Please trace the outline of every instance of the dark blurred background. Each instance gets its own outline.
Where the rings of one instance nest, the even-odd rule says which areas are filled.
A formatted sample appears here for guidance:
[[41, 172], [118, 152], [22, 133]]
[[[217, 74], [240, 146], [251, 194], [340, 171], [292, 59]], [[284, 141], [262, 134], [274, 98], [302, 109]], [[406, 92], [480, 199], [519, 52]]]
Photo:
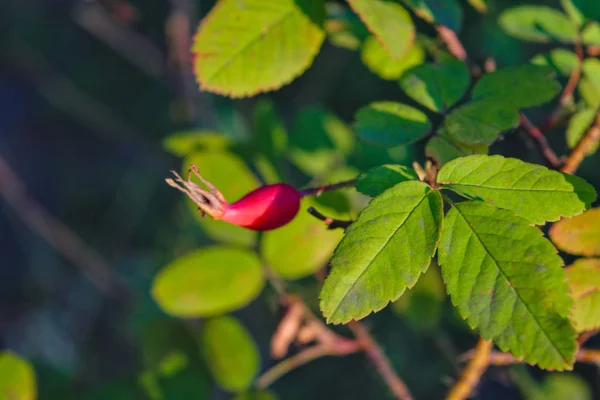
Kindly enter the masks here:
[[[234, 100], [198, 91], [189, 64], [190, 39], [198, 22], [215, 2], [199, 0], [1, 0], [0, 9], [0, 346], [14, 350], [35, 364], [40, 399], [121, 398], [147, 398], [136, 384], [144, 369], [140, 350], [149, 320], [171, 321], [158, 310], [148, 293], [153, 274], [181, 251], [210, 242], [189, 216], [176, 211], [182, 197], [163, 182], [169, 169], [180, 169], [182, 161], [163, 150], [162, 139], [175, 132], [198, 129], [211, 130], [242, 140], [250, 134], [252, 111], [257, 99]], [[477, 340], [445, 300], [439, 328], [423, 331], [385, 310], [367, 319], [375, 334], [417, 399], [441, 398], [458, 374], [457, 356], [472, 347]], [[371, 101], [406, 99], [397, 84], [380, 79], [362, 64], [359, 53], [325, 44], [311, 68], [302, 77], [277, 92], [259, 98], [271, 97], [286, 126], [307, 105], [322, 105], [349, 123], [357, 109]], [[392, 398], [362, 354], [342, 358], [323, 358], [284, 377], [272, 387], [281, 399], [351, 399]], [[523, 2], [495, 0], [487, 14], [480, 14], [464, 3], [464, 19], [461, 37], [476, 63], [491, 55], [499, 66], [523, 63], [545, 48], [511, 39], [497, 27], [496, 17], [503, 8]], [[545, 375], [531, 368], [490, 369], [476, 397], [484, 399], [521, 398], [519, 384], [544, 383]], [[264, 368], [273, 363], [268, 356], [268, 342], [280, 316], [263, 302], [256, 301], [238, 313], [260, 345]], [[492, 152], [543, 163], [523, 136], [511, 132], [492, 147]], [[200, 389], [170, 399], [228, 398], [203, 370], [191, 381]], [[599, 156], [586, 159], [578, 174], [600, 187]], [[600, 384], [595, 366], [577, 366], [576, 371], [597, 396]], [[557, 153], [566, 154], [563, 126], [547, 135]], [[422, 146], [416, 145], [399, 157], [407, 162], [424, 159]], [[529, 118], [539, 124], [552, 106], [528, 111]], [[415, 18], [419, 32], [434, 36], [432, 28]]]

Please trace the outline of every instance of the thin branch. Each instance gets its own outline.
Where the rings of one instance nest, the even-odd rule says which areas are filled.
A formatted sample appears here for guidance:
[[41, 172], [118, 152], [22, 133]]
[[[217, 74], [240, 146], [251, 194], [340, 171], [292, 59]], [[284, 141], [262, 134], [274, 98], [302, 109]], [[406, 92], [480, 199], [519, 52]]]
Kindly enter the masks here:
[[577, 169], [583, 160], [590, 151], [600, 140], [600, 114], [596, 116], [596, 120], [594, 124], [579, 141], [575, 147], [567, 157], [561, 171], [572, 175]]
[[435, 27], [443, 42], [445, 43], [448, 50], [453, 56], [460, 60], [465, 62], [468, 66], [473, 77], [479, 77], [481, 74], [481, 68], [472, 62], [468, 57], [466, 51], [463, 46], [461, 42], [454, 31], [442, 25], [438, 25]]
[[543, 157], [549, 166], [555, 169], [559, 169], [562, 164], [561, 160], [556, 154], [550, 147], [543, 133], [534, 125], [531, 122], [523, 113], [520, 113], [520, 124], [529, 135], [534, 141], [540, 153]]
[[340, 182], [332, 184], [315, 187], [309, 188], [304, 189], [300, 191], [301, 196], [305, 196], [314, 195], [318, 196], [324, 192], [331, 191], [343, 188], [354, 186], [356, 179], [352, 179]]
[[407, 386], [397, 374], [394, 370], [389, 359], [388, 359], [379, 345], [372, 337], [365, 326], [361, 323], [357, 321], [353, 321], [348, 324], [348, 327], [353, 333], [362, 346], [363, 350], [381, 376], [397, 400], [411, 400], [412, 397]]
[[593, 330], [584, 332], [578, 337], [577, 341], [580, 346], [584, 344], [593, 337], [600, 332], [600, 329], [597, 329]]
[[559, 101], [560, 105], [564, 106], [570, 101], [578, 83], [581, 75], [583, 59], [584, 57], [583, 48], [580, 40], [577, 40], [575, 47], [577, 58], [577, 65], [573, 70], [562, 94]]
[[78, 235], [35, 202], [29, 196], [25, 186], [1, 155], [0, 158], [0, 194], [12, 208], [20, 219], [33, 231], [41, 236], [69, 261], [80, 269], [93, 285], [108, 296], [124, 301], [129, 299], [130, 293], [128, 288], [99, 254], [80, 239]]
[[[525, 363], [525, 361], [515, 357], [511, 354], [498, 351], [492, 351], [489, 355], [489, 365], [498, 366], [507, 366], [517, 364]], [[576, 361], [578, 362], [594, 364], [600, 364], [600, 350], [594, 349], [580, 349], [576, 355]], [[463, 359], [471, 359], [475, 354], [471, 351], [463, 355]]]
[[468, 364], [459, 380], [452, 388], [446, 400], [460, 400], [468, 398], [471, 393], [474, 389], [490, 363], [490, 357], [493, 347], [493, 343], [480, 338], [480, 339], [473, 353], [471, 361]]
[[327, 225], [327, 229], [330, 230], [339, 228], [344, 229], [351, 225], [354, 221], [348, 221], [335, 219], [330, 217], [327, 217], [318, 211], [314, 207], [310, 207], [306, 210], [313, 216], [322, 221]]

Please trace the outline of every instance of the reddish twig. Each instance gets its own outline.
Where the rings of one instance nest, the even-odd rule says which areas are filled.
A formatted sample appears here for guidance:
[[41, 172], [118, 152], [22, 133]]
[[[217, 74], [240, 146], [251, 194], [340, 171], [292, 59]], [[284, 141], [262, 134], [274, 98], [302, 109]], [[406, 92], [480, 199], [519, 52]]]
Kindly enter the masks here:
[[435, 28], [443, 42], [445, 43], [449, 53], [458, 59], [465, 62], [469, 68], [472, 76], [475, 77], [479, 77], [481, 74], [481, 68], [472, 62], [468, 57], [465, 49], [455, 32], [448, 28], [442, 25], [437, 25]]
[[580, 41], [578, 40], [575, 45], [575, 48], [578, 61], [576, 66], [571, 73], [571, 74], [563, 92], [560, 97], [559, 102], [560, 106], [564, 106], [570, 101], [578, 83], [581, 75], [582, 65], [583, 59], [584, 57], [583, 48]]
[[[498, 351], [492, 351], [489, 355], [488, 360], [489, 360], [488, 364], [495, 366], [505, 366], [524, 363], [524, 360], [514, 357], [512, 354]], [[594, 349], [580, 349], [576, 355], [576, 361], [583, 363], [600, 364], [600, 350]], [[468, 352], [463, 357], [463, 359], [474, 359], [474, 352]]]
[[596, 330], [587, 331], [582, 333], [578, 338], [577, 340], [580, 346], [584, 344], [590, 339], [600, 332], [600, 329], [596, 329]]
[[481, 337], [475, 349], [471, 353], [471, 360], [463, 372], [460, 378], [452, 388], [447, 396], [447, 400], [462, 400], [468, 398], [471, 393], [474, 389], [490, 363], [490, 357], [493, 347], [493, 343], [483, 339]]
[[348, 324], [348, 328], [352, 331], [356, 338], [361, 344], [364, 352], [384, 380], [396, 399], [401, 400], [410, 400], [412, 397], [406, 385], [394, 370], [389, 359], [385, 355], [381, 348], [371, 336], [365, 326], [361, 323], [357, 321], [353, 321]]
[[335, 219], [330, 217], [326, 217], [326, 216], [319, 212], [313, 207], [309, 207], [307, 211], [312, 215], [326, 224], [328, 229], [330, 230], [339, 228], [344, 229], [351, 225], [354, 221], [348, 221]]
[[332, 184], [315, 187], [309, 188], [304, 189], [300, 191], [301, 196], [317, 195], [318, 196], [324, 192], [331, 191], [343, 188], [354, 186], [356, 179], [352, 179], [350, 180], [344, 181]]
[[540, 153], [543, 157], [547, 164], [551, 167], [555, 169], [559, 169], [562, 164], [561, 160], [554, 152], [550, 147], [544, 135], [539, 128], [532, 124], [530, 120], [522, 113], [520, 113], [520, 124], [529, 135], [534, 141]]
[[572, 175], [577, 169], [592, 147], [596, 145], [600, 140], [600, 115], [597, 115], [595, 123], [580, 140], [567, 157], [561, 171]]

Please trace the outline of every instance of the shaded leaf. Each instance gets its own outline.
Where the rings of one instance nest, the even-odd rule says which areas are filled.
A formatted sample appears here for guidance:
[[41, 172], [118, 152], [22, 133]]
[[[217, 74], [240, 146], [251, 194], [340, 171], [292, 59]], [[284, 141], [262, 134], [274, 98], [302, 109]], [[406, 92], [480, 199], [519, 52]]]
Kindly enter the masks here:
[[333, 166], [341, 164], [344, 158], [352, 152], [354, 145], [354, 135], [348, 126], [335, 115], [320, 107], [307, 107], [298, 114], [290, 136], [290, 152], [289, 156], [294, 164], [302, 171], [311, 176], [320, 176], [330, 171]]
[[210, 131], [189, 131], [187, 132], [178, 132], [170, 135], [163, 140], [163, 148], [172, 154], [180, 157], [184, 157], [190, 153], [203, 150], [220, 151], [226, 151], [232, 147], [232, 140], [224, 134]]
[[322, 28], [324, 20], [324, 11], [323, 2], [312, 0], [222, 0], [215, 5], [201, 23], [192, 46], [195, 73], [201, 89], [235, 97], [244, 97], [278, 88], [294, 79], [310, 66], [324, 39], [325, 34]]
[[10, 400], [33, 400], [37, 397], [36, 380], [35, 373], [30, 363], [8, 349], [0, 353], [0, 398]]
[[519, 121], [519, 115], [517, 109], [510, 104], [500, 101], [484, 99], [472, 102], [458, 108], [451, 112], [444, 121], [442, 127], [444, 134], [458, 142], [470, 145], [489, 145], [498, 137], [499, 133], [515, 127]]
[[576, 41], [577, 37], [577, 27], [565, 15], [558, 10], [545, 6], [522, 5], [510, 8], [502, 12], [499, 18], [499, 24], [508, 34], [522, 40], [534, 42], [542, 42], [559, 41], [567, 43], [572, 43]]
[[402, 77], [400, 81], [401, 88], [412, 98], [416, 101], [434, 111], [441, 112], [453, 105], [461, 98], [468, 88], [470, 84], [470, 74], [468, 69], [464, 63], [450, 56], [440, 57], [440, 64], [423, 64], [413, 68], [406, 72]]
[[426, 115], [420, 111], [416, 109], [406, 105], [394, 102], [375, 102], [362, 108], [356, 113], [354, 128], [359, 138], [370, 144], [385, 147], [390, 147], [409, 144], [417, 141], [427, 134], [431, 127], [431, 125]]
[[[224, 152], [192, 152], [184, 160], [182, 171], [182, 177], [186, 178], [190, 165], [195, 164], [204, 178], [210, 182], [221, 191], [229, 203], [233, 203], [249, 192], [257, 188], [260, 184], [258, 180], [252, 173], [241, 158], [232, 153]], [[253, 231], [221, 221], [214, 220], [210, 218], [203, 218], [201, 213], [197, 212], [197, 206], [193, 201], [186, 198], [186, 202], [195, 218], [209, 237], [217, 241], [251, 247], [256, 241], [257, 234]]]
[[503, 351], [510, 351], [517, 357], [542, 368], [564, 370], [572, 367], [577, 346], [574, 331], [567, 318], [572, 303], [569, 294], [561, 259], [550, 242], [544, 238], [539, 230], [529, 225], [527, 221], [510, 212], [479, 201], [457, 203], [446, 216], [438, 254], [444, 280], [453, 303], [472, 328], [477, 328], [484, 339], [493, 340]]
[[[596, 109], [586, 108], [576, 112], [569, 121], [566, 133], [566, 137], [569, 148], [573, 149], [583, 137], [587, 131], [592, 125], [596, 118], [597, 113]], [[589, 149], [587, 153], [588, 156], [594, 154], [598, 149], [599, 144], [596, 141]]]
[[574, 302], [573, 309], [571, 315], [571, 320], [576, 330], [580, 332], [596, 329], [600, 327], [600, 259], [579, 259], [573, 264], [565, 269], [569, 281], [569, 285]]
[[409, 14], [403, 7], [396, 3], [380, 0], [347, 0], [353, 10], [357, 13], [368, 28], [388, 52], [392, 58], [396, 59], [402, 57], [410, 48], [413, 44], [415, 36], [415, 29]]
[[456, 0], [403, 0], [403, 2], [413, 10], [415, 14], [422, 18], [429, 23], [436, 23], [447, 27], [456, 32], [458, 32], [461, 26], [462, 20], [462, 9]]
[[[348, 215], [335, 210], [335, 207], [327, 206], [322, 199], [317, 200], [310, 198], [303, 198], [301, 205], [300, 212], [290, 223], [276, 230], [264, 232], [261, 242], [261, 254], [277, 274], [285, 279], [297, 279], [309, 276], [325, 266], [333, 251], [343, 235], [342, 230], [327, 230], [325, 224], [305, 211], [312, 205], [318, 210], [329, 217], [336, 218], [349, 219]], [[336, 197], [340, 196], [348, 203], [341, 193], [331, 195]]]
[[155, 276], [152, 291], [153, 298], [164, 311], [172, 315], [183, 317], [193, 317], [217, 315], [241, 308], [258, 296], [264, 285], [264, 279], [262, 267], [260, 261], [255, 253], [248, 250], [218, 246], [214, 246], [191, 252], [178, 258], [165, 267]]
[[570, 0], [574, 8], [579, 12], [583, 19], [600, 19], [600, 3], [594, 0]]
[[574, 69], [577, 68], [578, 63], [578, 59], [576, 54], [568, 50], [562, 49], [555, 49], [545, 54], [538, 54], [531, 59], [531, 62], [536, 65], [545, 66], [552, 68], [556, 72], [566, 77], [569, 77]]
[[279, 400], [279, 397], [273, 392], [267, 390], [267, 391], [248, 392], [240, 394], [233, 398], [233, 400]]
[[391, 80], [399, 78], [404, 72], [410, 68], [420, 64], [425, 60], [425, 52], [421, 46], [417, 44], [413, 45], [401, 58], [395, 59], [391, 57], [374, 36], [370, 36], [363, 44], [361, 51], [361, 58], [364, 64], [373, 72], [384, 79]]
[[438, 173], [437, 181], [442, 187], [471, 198], [480, 199], [499, 207], [514, 211], [520, 216], [536, 224], [542, 224], [548, 221], [556, 221], [562, 217], [569, 217], [583, 213], [596, 198], [596, 193], [593, 187], [580, 178], [550, 170], [543, 166], [524, 162], [518, 159], [501, 157], [503, 156], [472, 155], [454, 160], [446, 164]]
[[414, 180], [418, 180], [418, 176], [412, 168], [400, 165], [383, 165], [373, 168], [359, 176], [355, 184], [357, 190], [362, 193], [368, 196], [375, 197], [399, 183]]
[[253, 117], [253, 134], [254, 144], [257, 150], [264, 154], [273, 164], [280, 166], [286, 150], [288, 141], [288, 134], [284, 125], [277, 113], [275, 106], [272, 101], [263, 99], [255, 105]]
[[224, 389], [231, 392], [243, 392], [251, 387], [260, 367], [260, 355], [257, 347], [249, 332], [236, 318], [229, 316], [224, 316], [210, 319], [204, 324], [204, 329], [201, 341], [201, 349], [209, 369], [217, 383]]
[[321, 295], [321, 310], [329, 323], [342, 323], [362, 318], [374, 311], [378, 311], [397, 298], [408, 288], [413, 286], [429, 265], [438, 243], [441, 229], [443, 211], [440, 193], [431, 189], [427, 184], [417, 181], [401, 182], [373, 199], [370, 203], [359, 215], [357, 220], [347, 229], [344, 237], [336, 249], [331, 261], [332, 271], [324, 283]]
[[485, 75], [478, 81], [473, 90], [472, 95], [472, 99], [488, 99], [500, 101], [512, 104], [515, 108], [525, 108], [539, 105], [549, 101], [557, 95], [561, 90], [561, 86], [559, 82], [554, 79], [554, 74], [552, 68], [529, 64], [525, 64], [517, 66], [504, 68]]
[[348, 8], [337, 3], [329, 2], [326, 4], [327, 20], [325, 26], [327, 34], [328, 40], [335, 46], [352, 50], [357, 50], [363, 42], [371, 34], [357, 15]]
[[556, 246], [563, 251], [573, 254], [589, 256], [600, 256], [600, 208], [594, 208], [572, 218], [562, 220], [552, 225], [549, 234]]
[[439, 167], [456, 158], [474, 154], [487, 154], [488, 150], [488, 145], [469, 145], [454, 141], [442, 132], [430, 138], [425, 148], [426, 156], [435, 160]]

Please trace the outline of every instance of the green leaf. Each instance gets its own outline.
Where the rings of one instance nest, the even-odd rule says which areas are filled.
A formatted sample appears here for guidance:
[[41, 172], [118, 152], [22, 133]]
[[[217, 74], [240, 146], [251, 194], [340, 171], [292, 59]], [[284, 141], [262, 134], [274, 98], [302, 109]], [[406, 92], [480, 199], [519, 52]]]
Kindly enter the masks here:
[[356, 188], [359, 192], [371, 197], [375, 197], [381, 194], [386, 190], [394, 186], [399, 183], [414, 180], [418, 180], [418, 176], [412, 168], [400, 165], [382, 165], [377, 167], [373, 168], [359, 176], [355, 184]]
[[576, 54], [570, 51], [563, 49], [554, 49], [548, 53], [535, 55], [531, 60], [532, 63], [536, 65], [551, 67], [556, 72], [566, 77], [569, 77], [574, 69], [578, 67], [578, 59]]
[[583, 30], [581, 34], [582, 38], [582, 44], [589, 46], [600, 46], [600, 23], [594, 21], [587, 24]]
[[585, 103], [589, 108], [596, 109], [600, 108], [600, 87], [596, 87], [596, 85], [592, 83], [592, 81], [583, 76], [580, 80], [577, 87], [578, 93]]
[[402, 57], [410, 48], [413, 44], [415, 36], [415, 29], [409, 14], [403, 7], [396, 3], [380, 0], [346, 0], [372, 33], [380, 42], [393, 59], [397, 59]]
[[467, 0], [470, 5], [474, 8], [481, 13], [486, 13], [488, 10], [488, 1], [490, 0]]
[[258, 391], [256, 392], [248, 392], [240, 394], [233, 398], [233, 400], [279, 400], [279, 398], [274, 392], [268, 391]]
[[573, 8], [581, 15], [581, 19], [585, 20], [586, 18], [591, 20], [596, 19], [600, 19], [600, 5], [597, 1], [593, 0], [569, 0]]
[[465, 64], [459, 60], [449, 56], [442, 57], [439, 64], [423, 64], [411, 69], [404, 74], [399, 82], [401, 87], [407, 94], [410, 97], [421, 104], [434, 111], [441, 112], [453, 105], [461, 98], [469, 87], [470, 83], [470, 76], [469, 71]]
[[454, 141], [442, 132], [430, 138], [425, 148], [426, 156], [435, 160], [439, 167], [454, 159], [473, 154], [487, 154], [488, 150], [488, 145], [469, 145]]
[[537, 42], [543, 42], [558, 41], [566, 43], [572, 43], [576, 41], [577, 37], [577, 27], [565, 15], [558, 10], [545, 6], [522, 5], [510, 8], [502, 12], [499, 18], [499, 24], [506, 32], [512, 36], [526, 41]]
[[575, 333], [566, 316], [572, 306], [561, 260], [551, 243], [542, 236], [541, 232], [526, 221], [510, 212], [479, 201], [457, 203], [446, 216], [438, 254], [444, 280], [453, 303], [472, 328], [477, 328], [484, 340], [493, 340], [504, 351], [511, 351], [515, 356], [542, 368], [562, 370], [572, 368], [577, 345], [575, 339]]
[[336, 116], [323, 108], [311, 106], [301, 110], [296, 119], [295, 124], [290, 135], [290, 152], [289, 156], [295, 165], [306, 174], [312, 176], [320, 176], [330, 171], [332, 167], [343, 163], [344, 158], [352, 152], [354, 145], [354, 135], [348, 126]]
[[290, 223], [276, 230], [264, 232], [261, 242], [261, 254], [277, 274], [285, 279], [293, 280], [309, 276], [325, 266], [333, 251], [343, 235], [342, 230], [327, 230], [325, 224], [305, 211], [311, 206], [326, 215], [335, 218], [348, 219], [348, 215], [338, 212], [332, 207], [325, 206], [323, 201], [318, 201], [311, 198], [303, 198], [301, 205], [300, 212]]
[[582, 70], [584, 75], [594, 87], [597, 92], [600, 92], [600, 60], [595, 58], [588, 58], [583, 61]]
[[364, 41], [361, 51], [361, 58], [364, 64], [373, 72], [384, 79], [391, 80], [397, 79], [407, 70], [422, 63], [425, 58], [425, 52], [421, 46], [417, 44], [413, 45], [402, 58], [396, 59], [391, 58], [390, 56], [374, 36], [370, 36]]
[[335, 46], [352, 50], [357, 50], [363, 42], [371, 34], [357, 15], [349, 9], [337, 3], [329, 2], [326, 5], [327, 19], [325, 27], [326, 29], [328, 40]]
[[440, 193], [431, 189], [427, 184], [417, 181], [401, 182], [374, 199], [359, 215], [357, 220], [347, 229], [344, 237], [336, 249], [331, 261], [332, 271], [324, 283], [321, 295], [321, 310], [329, 323], [342, 323], [362, 318], [374, 311], [380, 310], [390, 302], [399, 298], [406, 289], [412, 287], [429, 265], [436, 248], [440, 235], [443, 211]]
[[176, 156], [183, 157], [195, 151], [205, 150], [216, 151], [226, 151], [232, 147], [232, 140], [224, 134], [210, 131], [188, 131], [186, 132], [179, 132], [170, 135], [163, 140], [163, 146], [167, 151]]
[[473, 89], [472, 96], [473, 99], [488, 99], [500, 101], [512, 104], [515, 108], [525, 108], [539, 105], [547, 102], [556, 96], [561, 90], [561, 86], [559, 82], [554, 79], [554, 74], [552, 68], [529, 64], [525, 64], [517, 66], [504, 68], [485, 75], [480, 79]]
[[510, 104], [500, 101], [484, 99], [472, 102], [458, 108], [451, 112], [444, 121], [442, 127], [444, 134], [456, 141], [469, 145], [489, 145], [498, 137], [499, 133], [515, 127], [519, 121], [519, 115], [517, 110]]
[[417, 15], [430, 23], [436, 23], [447, 27], [456, 32], [458, 32], [461, 26], [462, 20], [462, 10], [459, 4], [454, 0], [403, 0], [415, 13]]
[[37, 394], [35, 373], [32, 367], [27, 361], [11, 351], [5, 350], [0, 355], [0, 398], [10, 400], [34, 400]]
[[253, 119], [253, 128], [254, 144], [257, 150], [264, 154], [272, 162], [276, 165], [280, 165], [287, 148], [288, 138], [288, 134], [284, 125], [277, 113], [276, 108], [272, 101], [263, 99], [255, 105]]
[[543, 166], [527, 163], [517, 159], [499, 156], [474, 155], [453, 160], [447, 164], [438, 172], [437, 181], [442, 187], [468, 197], [483, 200], [498, 207], [514, 211], [520, 216], [536, 224], [542, 224], [548, 221], [556, 221], [562, 217], [570, 217], [584, 212], [596, 198], [596, 193], [593, 187], [580, 178], [550, 170]]
[[191, 252], [178, 258], [165, 267], [155, 276], [152, 291], [152, 296], [162, 309], [169, 314], [181, 317], [196, 317], [217, 315], [238, 309], [243, 307], [259, 295], [264, 285], [264, 276], [260, 261], [255, 253], [248, 250], [218, 246], [214, 246]]
[[558, 248], [568, 253], [587, 256], [600, 256], [600, 208], [593, 208], [579, 215], [569, 219], [565, 219], [553, 224], [549, 232], [550, 237]]
[[249, 332], [236, 318], [229, 316], [224, 316], [210, 319], [204, 324], [204, 331], [201, 340], [201, 348], [208, 367], [216, 382], [224, 389], [231, 392], [243, 392], [251, 387], [260, 367], [260, 355], [257, 347]]
[[[257, 188], [260, 184], [258, 180], [247, 167], [242, 159], [233, 153], [219, 152], [192, 152], [185, 158], [182, 170], [182, 176], [186, 178], [190, 165], [195, 164], [204, 178], [210, 182], [221, 191], [229, 203], [233, 203], [249, 192]], [[234, 225], [202, 216], [197, 210], [197, 206], [193, 201], [185, 199], [194, 217], [199, 223], [208, 236], [217, 241], [250, 247], [255, 244], [257, 237], [256, 232]]]
[[209, 13], [201, 23], [194, 40], [192, 50], [194, 54], [194, 69], [201, 89], [234, 97], [243, 97], [276, 89], [288, 83], [307, 69], [320, 48], [325, 36], [323, 29], [324, 13], [323, 2], [314, 0], [282, 0], [266, 2], [262, 0], [221, 0]]
[[[571, 292], [574, 302], [571, 318], [573, 325], [578, 332], [593, 330], [600, 327], [600, 259], [579, 259], [573, 264], [566, 268], [566, 272]], [[600, 244], [599, 240], [596, 244]]]
[[385, 147], [390, 147], [410, 144], [416, 142], [427, 134], [431, 127], [431, 125], [426, 115], [420, 111], [412, 107], [397, 102], [375, 102], [362, 108], [356, 113], [354, 128], [359, 138], [370, 144]]
[[[592, 125], [596, 118], [597, 110], [589, 108], [585, 108], [576, 112], [569, 121], [566, 133], [566, 137], [569, 148], [573, 149], [583, 137], [587, 131]], [[594, 154], [598, 149], [598, 144], [596, 141], [589, 149], [587, 153], [588, 156]]]

